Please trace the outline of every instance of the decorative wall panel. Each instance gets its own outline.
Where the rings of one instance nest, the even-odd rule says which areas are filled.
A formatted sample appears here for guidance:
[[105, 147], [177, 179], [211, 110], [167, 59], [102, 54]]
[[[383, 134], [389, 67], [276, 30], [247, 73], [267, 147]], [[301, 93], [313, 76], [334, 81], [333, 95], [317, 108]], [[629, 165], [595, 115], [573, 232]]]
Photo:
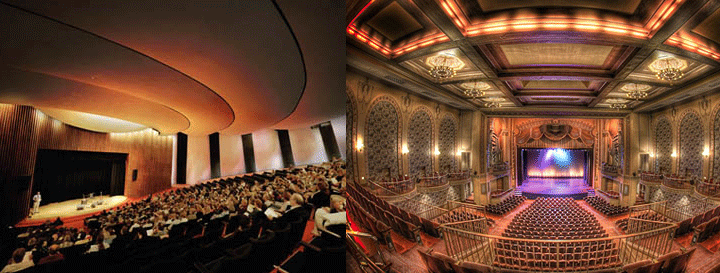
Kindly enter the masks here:
[[720, 176], [720, 111], [717, 111], [713, 122], [714, 126], [713, 131], [714, 144], [713, 155], [713, 164], [712, 177], [716, 177]]
[[689, 175], [702, 176], [702, 165], [703, 161], [702, 156], [704, 139], [703, 134], [704, 129], [699, 117], [696, 113], [690, 112], [683, 117], [679, 127], [679, 148], [680, 146], [679, 169], [677, 173]]
[[368, 114], [366, 126], [365, 141], [368, 177], [375, 179], [389, 175], [394, 176], [399, 175], [398, 153], [397, 149], [398, 145], [399, 119], [399, 115], [395, 106], [390, 102], [386, 100], [381, 100], [374, 104]]
[[661, 118], [655, 126], [655, 172], [667, 172], [667, 173], [671, 172], [671, 165], [672, 143], [672, 131], [670, 122], [665, 118]]
[[432, 150], [432, 130], [433, 128], [430, 114], [424, 110], [417, 110], [412, 115], [409, 123], [408, 134], [408, 146], [409, 174], [413, 177], [423, 174], [423, 168], [427, 175], [433, 172], [431, 155]]
[[440, 123], [439, 134], [439, 168], [440, 172], [446, 173], [456, 169], [456, 157], [455, 153], [457, 130], [457, 122], [453, 118], [449, 117], [444, 117]]
[[348, 99], [346, 105], [346, 135], [348, 138], [346, 141], [346, 176], [348, 181], [355, 181], [355, 161], [354, 157], [355, 153], [353, 147], [355, 140], [354, 138], [356, 135], [354, 123], [355, 117], [355, 112], [356, 106], [352, 98], [351, 94], [348, 94]]

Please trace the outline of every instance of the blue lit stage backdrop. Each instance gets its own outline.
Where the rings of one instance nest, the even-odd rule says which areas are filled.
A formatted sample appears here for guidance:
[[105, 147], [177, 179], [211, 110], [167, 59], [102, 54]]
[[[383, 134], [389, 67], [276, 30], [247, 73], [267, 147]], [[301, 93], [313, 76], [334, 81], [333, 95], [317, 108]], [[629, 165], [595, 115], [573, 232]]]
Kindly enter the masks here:
[[552, 149], [522, 149], [522, 159], [523, 174], [524, 178], [584, 178], [587, 172], [586, 166], [588, 157], [587, 150], [579, 149], [563, 149], [556, 148]]

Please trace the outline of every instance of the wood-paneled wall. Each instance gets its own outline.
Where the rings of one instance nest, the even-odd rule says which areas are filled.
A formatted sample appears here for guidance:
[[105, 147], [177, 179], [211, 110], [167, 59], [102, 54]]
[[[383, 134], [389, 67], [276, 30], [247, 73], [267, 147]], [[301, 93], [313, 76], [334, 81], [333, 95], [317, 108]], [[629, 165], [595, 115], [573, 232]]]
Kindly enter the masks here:
[[[149, 129], [143, 131], [130, 133], [97, 133], [70, 126], [45, 115], [32, 107], [0, 104], [0, 170], [0, 184], [3, 188], [2, 195], [0, 224], [14, 224], [28, 215], [32, 185], [14, 185], [19, 181], [19, 177], [32, 176], [38, 149], [48, 149], [124, 153], [128, 154], [125, 176], [125, 195], [129, 197], [138, 197], [169, 188], [171, 183], [173, 136], [159, 136], [156, 132]], [[132, 172], [136, 168], [138, 172], [137, 181], [132, 181]]]

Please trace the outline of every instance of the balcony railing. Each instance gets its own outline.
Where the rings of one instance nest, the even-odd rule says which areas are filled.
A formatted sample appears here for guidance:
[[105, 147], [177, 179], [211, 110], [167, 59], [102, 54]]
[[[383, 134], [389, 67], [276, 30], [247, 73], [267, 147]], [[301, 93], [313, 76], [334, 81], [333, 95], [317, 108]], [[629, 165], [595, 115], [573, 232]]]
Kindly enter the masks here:
[[502, 163], [496, 164], [492, 164], [490, 167], [490, 173], [495, 174], [503, 173], [509, 170], [510, 168], [509, 164], [507, 161]]
[[641, 178], [641, 180], [648, 182], [655, 183], [662, 183], [663, 177], [663, 175], [662, 174], [650, 173], [644, 172], [640, 174]]
[[613, 165], [609, 165], [604, 162], [602, 164], [602, 172], [606, 174], [613, 175], [613, 176], [616, 175], [620, 174], [620, 166]]
[[469, 179], [471, 176], [471, 172], [472, 171], [468, 170], [467, 171], [453, 172], [447, 174], [447, 179], [452, 181], [463, 180]]
[[673, 188], [678, 189], [690, 189], [693, 187], [692, 183], [692, 179], [688, 177], [666, 176], [664, 176], [663, 181], [663, 185]]
[[418, 186], [425, 187], [435, 187], [447, 184], [448, 180], [446, 175], [437, 175], [433, 176], [429, 176], [421, 177], [420, 176]]
[[415, 188], [415, 184], [413, 180], [409, 178], [405, 178], [407, 179], [396, 181], [375, 181], [369, 180], [369, 185], [376, 195], [381, 196], [392, 196], [412, 192]]
[[711, 180], [709, 181], [698, 181], [696, 187], [697, 192], [704, 195], [708, 197], [719, 198], [720, 198], [720, 180], [716, 181]]

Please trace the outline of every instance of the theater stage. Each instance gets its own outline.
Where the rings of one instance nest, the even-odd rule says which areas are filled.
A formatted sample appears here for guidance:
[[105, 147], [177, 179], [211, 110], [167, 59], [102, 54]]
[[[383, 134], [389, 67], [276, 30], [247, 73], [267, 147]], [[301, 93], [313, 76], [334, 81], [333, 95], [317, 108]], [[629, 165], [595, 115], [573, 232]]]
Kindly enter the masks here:
[[[81, 210], [76, 209], [83, 199], [77, 199], [43, 205], [39, 207], [39, 212], [25, 219], [16, 225], [16, 227], [32, 226], [40, 224], [48, 220], [52, 221], [58, 217], [59, 217], [65, 222], [79, 216], [83, 218], [102, 211], [116, 207], [125, 203], [129, 199], [125, 196], [120, 195], [110, 197], [106, 196], [89, 198], [87, 200], [87, 206]], [[88, 206], [102, 199], [102, 204], [93, 208]]]
[[588, 195], [588, 189], [592, 188], [586, 184], [584, 178], [528, 178], [516, 189], [520, 190], [528, 199], [535, 199], [539, 197], [571, 197], [575, 199], [582, 199]]

